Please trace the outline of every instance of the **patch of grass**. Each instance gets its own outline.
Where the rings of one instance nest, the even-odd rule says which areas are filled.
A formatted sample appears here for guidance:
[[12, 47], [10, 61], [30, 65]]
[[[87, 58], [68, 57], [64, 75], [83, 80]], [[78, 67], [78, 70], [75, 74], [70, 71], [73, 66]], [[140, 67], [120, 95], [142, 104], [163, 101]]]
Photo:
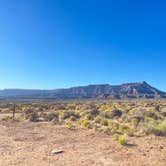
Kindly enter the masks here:
[[119, 127], [119, 132], [123, 134], [127, 134], [129, 136], [134, 136], [134, 134], [135, 130], [128, 125], [130, 124], [121, 124]]
[[119, 124], [118, 123], [114, 121], [110, 121], [109, 124], [109, 125], [111, 128], [112, 133], [117, 133], [119, 128]]
[[95, 123], [101, 123], [102, 119], [102, 117], [101, 116], [97, 116], [95, 119]]
[[69, 120], [72, 121], [76, 121], [78, 119], [74, 116], [70, 116]]
[[75, 126], [71, 123], [67, 123], [66, 126], [68, 129], [73, 129]]
[[109, 120], [100, 116], [97, 116], [95, 119], [95, 123], [98, 123], [104, 126], [108, 126], [109, 124]]
[[118, 141], [120, 136], [119, 137], [119, 133], [118, 135], [117, 133], [113, 135], [114, 139], [117, 141]]
[[64, 120], [67, 119], [69, 119], [71, 117], [75, 117], [77, 120], [79, 117], [80, 116], [73, 111], [67, 110], [62, 110], [64, 111], [60, 111], [59, 114], [60, 118]]
[[118, 139], [119, 144], [123, 145], [127, 145], [128, 141], [127, 137], [123, 135], [124, 136], [120, 136]]
[[100, 131], [106, 134], [110, 135], [111, 134], [111, 130], [110, 127], [106, 126], [102, 126], [100, 129]]
[[86, 121], [85, 119], [81, 121], [81, 123], [84, 127], [89, 128], [93, 127], [92, 126], [91, 122], [87, 120]]
[[158, 136], [166, 136], [166, 122], [163, 122], [158, 125], [153, 127], [152, 129], [152, 133]]
[[93, 120], [94, 118], [95, 117], [91, 114], [89, 112], [86, 116], [86, 119], [89, 120]]
[[132, 119], [131, 117], [131, 122], [134, 127], [137, 127], [139, 123], [139, 119], [137, 117], [133, 117]]
[[107, 119], [103, 118], [101, 122], [102, 125], [107, 126], [109, 125], [109, 121]]

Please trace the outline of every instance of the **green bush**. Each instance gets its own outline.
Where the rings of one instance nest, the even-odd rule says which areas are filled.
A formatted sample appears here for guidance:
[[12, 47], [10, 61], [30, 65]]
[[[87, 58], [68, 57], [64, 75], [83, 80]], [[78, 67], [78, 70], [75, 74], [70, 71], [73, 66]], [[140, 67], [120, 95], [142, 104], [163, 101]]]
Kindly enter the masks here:
[[119, 134], [115, 133], [117, 134], [113, 134], [115, 135], [113, 136], [116, 141], [120, 140], [119, 139]]
[[67, 123], [66, 126], [68, 129], [73, 129], [75, 126], [71, 123]]
[[158, 136], [166, 136], [166, 122], [163, 122], [158, 125], [153, 127], [152, 128], [152, 133]]
[[64, 110], [59, 112], [61, 120], [62, 119], [68, 119], [72, 116], [76, 118], [76, 119], [79, 118], [79, 115], [73, 111], [68, 110]]
[[89, 128], [93, 127], [92, 126], [91, 122], [87, 120], [82, 120], [81, 123], [84, 127]]
[[118, 140], [119, 144], [123, 145], [127, 145], [128, 141], [127, 137], [125, 136], [120, 136]]
[[72, 121], [76, 121], [78, 119], [74, 116], [70, 116], [69, 120]]
[[109, 124], [110, 128], [111, 126], [111, 131], [114, 133], [118, 132], [119, 126], [119, 124], [118, 123], [114, 121], [110, 121]]
[[101, 116], [97, 116], [95, 119], [95, 123], [101, 123], [103, 118]]
[[100, 131], [106, 134], [110, 135], [111, 134], [111, 130], [110, 127], [106, 126], [102, 126], [100, 129]]
[[109, 125], [109, 121], [107, 119], [103, 118], [101, 122], [102, 125], [107, 126]]
[[109, 120], [100, 116], [97, 116], [95, 119], [95, 123], [98, 123], [102, 125], [107, 126], [109, 125]]
[[157, 113], [154, 111], [147, 111], [145, 114], [145, 116], [149, 117], [155, 120], [159, 119], [158, 118]]
[[89, 120], [93, 120], [94, 118], [95, 117], [91, 114], [89, 112], [86, 116], [86, 119]]
[[135, 127], [137, 127], [140, 121], [138, 117], [133, 117], [131, 120], [132, 125]]

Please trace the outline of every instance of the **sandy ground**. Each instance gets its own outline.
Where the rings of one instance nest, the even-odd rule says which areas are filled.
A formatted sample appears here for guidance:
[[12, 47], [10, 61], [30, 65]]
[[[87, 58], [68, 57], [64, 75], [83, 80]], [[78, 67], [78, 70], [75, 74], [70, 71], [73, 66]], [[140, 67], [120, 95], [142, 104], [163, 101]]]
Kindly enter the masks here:
[[[122, 146], [117, 143], [112, 136], [107, 135], [90, 130], [77, 128], [78, 129], [72, 130], [67, 129], [63, 126], [56, 126], [49, 123], [11, 122], [0, 122], [0, 166], [134, 166], [166, 166], [166, 138], [162, 137], [149, 136], [147, 137], [134, 137], [130, 138], [129, 146]], [[54, 149], [64, 150], [64, 153], [54, 155], [50, 152]]]

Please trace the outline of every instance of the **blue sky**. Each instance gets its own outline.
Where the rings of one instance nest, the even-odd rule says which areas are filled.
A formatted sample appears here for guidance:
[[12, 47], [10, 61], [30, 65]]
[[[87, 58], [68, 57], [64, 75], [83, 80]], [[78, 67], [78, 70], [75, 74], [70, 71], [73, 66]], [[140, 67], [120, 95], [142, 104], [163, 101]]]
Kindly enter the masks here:
[[29, 88], [50, 89], [80, 85], [108, 83], [111, 84], [119, 84], [129, 82], [136, 82], [145, 80], [152, 85], [162, 90], [166, 90], [166, 0], [72, 0], [0, 0], [0, 79], [0, 89], [7, 88]]

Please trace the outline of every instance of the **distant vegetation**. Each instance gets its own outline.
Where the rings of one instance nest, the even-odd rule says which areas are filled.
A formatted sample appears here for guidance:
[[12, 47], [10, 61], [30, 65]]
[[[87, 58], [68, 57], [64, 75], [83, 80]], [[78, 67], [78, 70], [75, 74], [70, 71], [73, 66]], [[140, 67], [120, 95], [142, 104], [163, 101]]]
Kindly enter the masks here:
[[[135, 136], [144, 136], [152, 134], [158, 136], [166, 136], [166, 101], [125, 101], [103, 102], [63, 102], [55, 103], [51, 102], [21, 103], [16, 103], [14, 107], [13, 104], [3, 103], [0, 104], [0, 117], [1, 121], [12, 121], [13, 119], [19, 121], [42, 122], [50, 122], [55, 125], [63, 125], [70, 130], [74, 130], [76, 128], [83, 128], [95, 130], [97, 132], [101, 132], [113, 136], [119, 143], [123, 145], [127, 144], [129, 138]], [[15, 114], [13, 118], [13, 108], [14, 108]]]

